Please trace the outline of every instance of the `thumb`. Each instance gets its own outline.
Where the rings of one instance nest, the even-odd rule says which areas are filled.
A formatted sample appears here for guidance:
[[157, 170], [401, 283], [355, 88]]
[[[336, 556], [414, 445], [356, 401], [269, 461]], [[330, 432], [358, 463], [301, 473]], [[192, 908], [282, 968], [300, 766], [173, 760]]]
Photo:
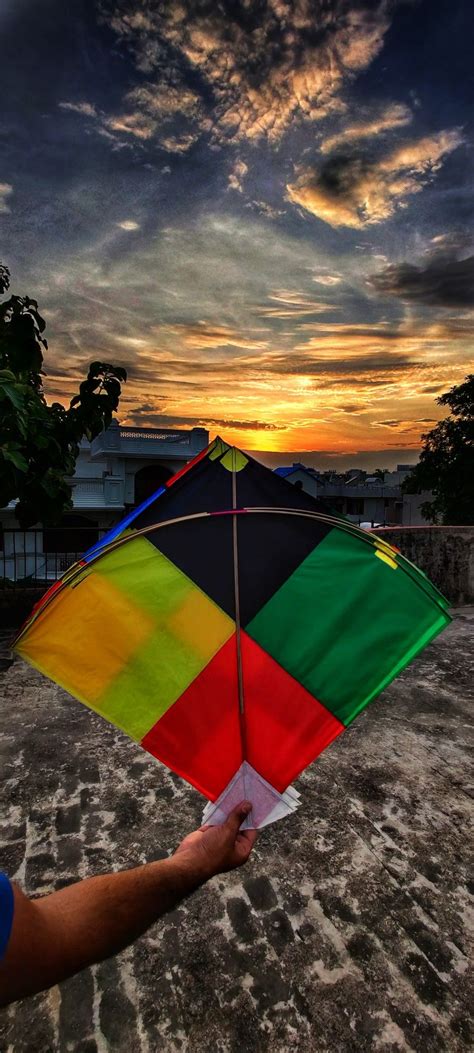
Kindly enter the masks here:
[[225, 823], [225, 825], [234, 838], [236, 837], [241, 825], [252, 810], [252, 804], [247, 801], [243, 801], [230, 812]]

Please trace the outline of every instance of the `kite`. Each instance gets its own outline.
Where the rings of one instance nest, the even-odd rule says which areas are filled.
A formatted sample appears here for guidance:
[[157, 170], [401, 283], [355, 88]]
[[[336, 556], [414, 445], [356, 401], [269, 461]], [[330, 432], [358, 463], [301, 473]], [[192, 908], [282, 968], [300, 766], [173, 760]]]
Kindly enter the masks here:
[[234, 804], [249, 798], [254, 808], [245, 824], [257, 828], [295, 811], [300, 796], [290, 784], [450, 621], [447, 601], [422, 572], [385, 541], [324, 510], [324, 506], [236, 448], [218, 438], [96, 544], [44, 595], [15, 639], [14, 648], [28, 662], [124, 732], [208, 798], [203, 820], [212, 825], [223, 821]]

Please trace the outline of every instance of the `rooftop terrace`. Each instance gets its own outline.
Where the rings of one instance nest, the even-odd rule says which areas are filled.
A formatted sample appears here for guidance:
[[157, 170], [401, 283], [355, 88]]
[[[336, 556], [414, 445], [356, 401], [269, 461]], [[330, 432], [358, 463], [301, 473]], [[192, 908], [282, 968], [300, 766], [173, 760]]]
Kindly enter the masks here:
[[[468, 1017], [468, 858], [470, 694], [472, 702], [474, 608], [459, 608], [453, 623], [301, 778], [302, 806], [294, 817], [263, 830], [251, 862], [241, 871], [216, 879], [124, 953], [42, 995], [7, 1009], [0, 1018], [0, 1050], [18, 1053], [285, 1053], [369, 1051], [432, 1053], [472, 1049]], [[7, 652], [0, 675], [1, 865], [33, 894], [46, 892], [78, 877], [161, 857], [200, 821], [203, 798], [110, 726], [17, 660], [10, 666]]]

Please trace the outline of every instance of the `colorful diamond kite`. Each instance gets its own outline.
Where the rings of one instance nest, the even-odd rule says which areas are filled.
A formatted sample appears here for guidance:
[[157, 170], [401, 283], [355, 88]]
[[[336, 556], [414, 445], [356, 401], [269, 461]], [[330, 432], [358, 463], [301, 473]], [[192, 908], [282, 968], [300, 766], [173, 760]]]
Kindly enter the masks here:
[[387, 543], [344, 520], [327, 515], [319, 503], [243, 453], [218, 439], [108, 534], [42, 598], [13, 645], [25, 659], [123, 731], [208, 798], [204, 821], [220, 823], [237, 799], [249, 798], [255, 806], [246, 824], [259, 827], [295, 810], [299, 795], [289, 785], [450, 621], [446, 601], [424, 574]]

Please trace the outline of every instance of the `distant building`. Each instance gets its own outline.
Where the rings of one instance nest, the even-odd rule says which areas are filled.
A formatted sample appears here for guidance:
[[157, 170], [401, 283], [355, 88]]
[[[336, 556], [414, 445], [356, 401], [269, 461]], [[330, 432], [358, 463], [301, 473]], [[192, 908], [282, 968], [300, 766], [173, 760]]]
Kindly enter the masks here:
[[400, 486], [405, 479], [411, 472], [415, 466], [414, 464], [406, 465], [398, 464], [396, 470], [385, 472], [384, 477], [384, 482], [390, 485]]
[[413, 465], [397, 465], [396, 471], [370, 475], [362, 469], [351, 469], [347, 472], [338, 474], [332, 471], [321, 472], [297, 462], [292, 465], [276, 468], [275, 472], [292, 484], [297, 486], [328, 506], [328, 511], [340, 513], [353, 522], [360, 524], [367, 523], [373, 525], [422, 525], [426, 522], [421, 513], [421, 505], [431, 497], [431, 493], [415, 494], [404, 494], [400, 485], [412, 469]]
[[296, 462], [291, 466], [285, 466], [275, 469], [275, 473], [294, 485], [315, 497], [317, 492], [319, 474], [315, 469], [306, 467], [300, 463]]

